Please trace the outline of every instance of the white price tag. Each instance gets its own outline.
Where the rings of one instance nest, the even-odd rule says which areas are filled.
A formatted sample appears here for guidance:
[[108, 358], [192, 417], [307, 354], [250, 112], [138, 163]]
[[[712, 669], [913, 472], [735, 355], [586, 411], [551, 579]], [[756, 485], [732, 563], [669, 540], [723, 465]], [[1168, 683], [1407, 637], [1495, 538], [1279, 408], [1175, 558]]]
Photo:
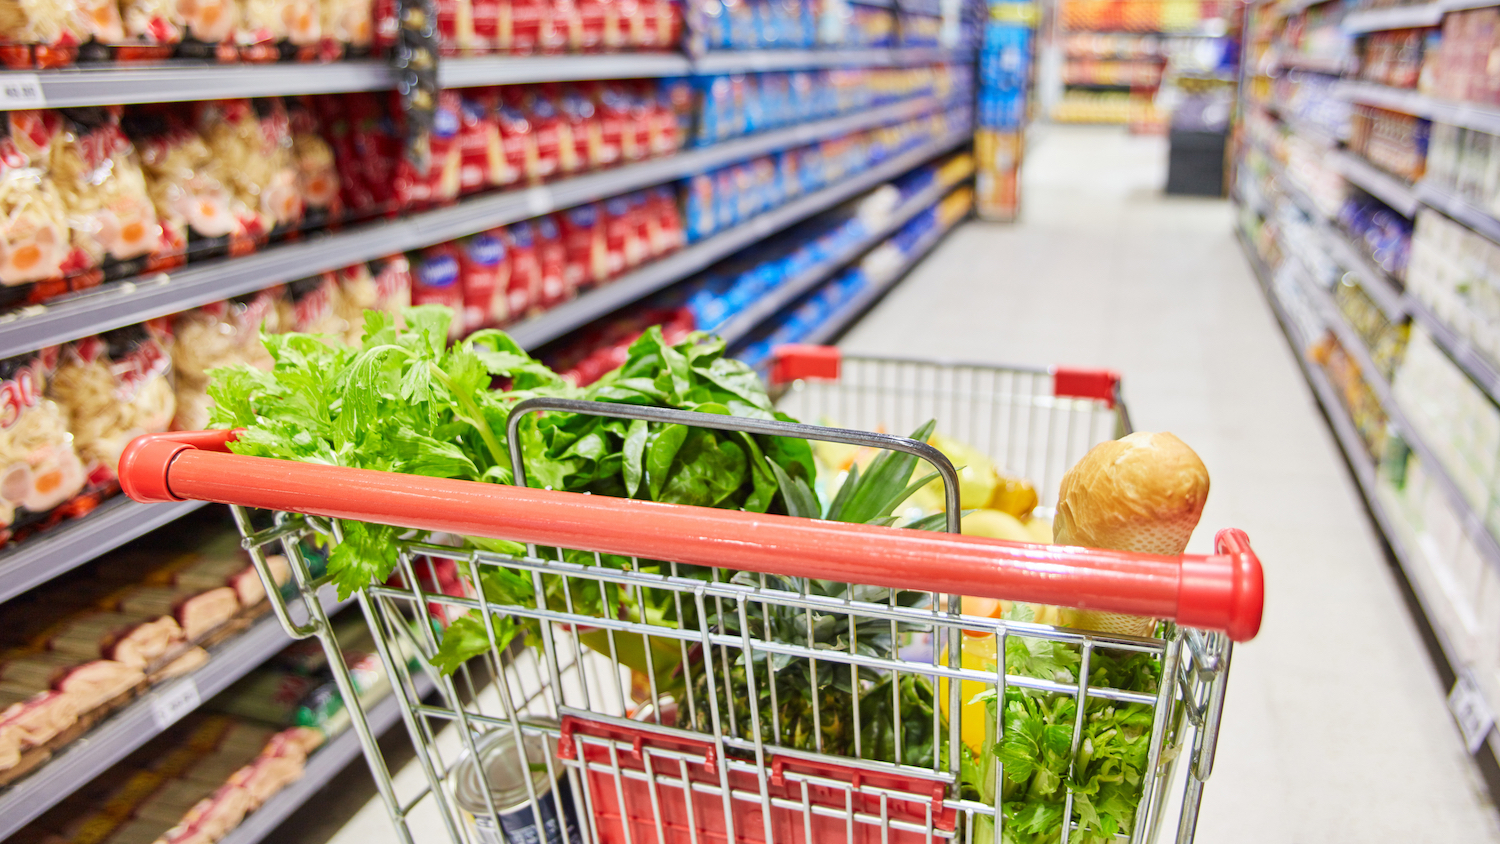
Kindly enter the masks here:
[[201, 701], [199, 691], [194, 680], [189, 677], [174, 684], [169, 688], [153, 695], [152, 708], [155, 724], [159, 730], [164, 730], [198, 707]]
[[33, 73], [2, 72], [0, 76], [0, 109], [25, 109], [46, 107], [45, 98], [39, 76]]
[[540, 186], [528, 189], [526, 193], [526, 201], [530, 215], [537, 216], [546, 214], [554, 209], [554, 201], [549, 189]]
[[1490, 730], [1494, 724], [1495, 718], [1477, 683], [1466, 673], [1462, 673], [1458, 678], [1446, 701], [1459, 726], [1470, 754], [1478, 751], [1485, 741]]

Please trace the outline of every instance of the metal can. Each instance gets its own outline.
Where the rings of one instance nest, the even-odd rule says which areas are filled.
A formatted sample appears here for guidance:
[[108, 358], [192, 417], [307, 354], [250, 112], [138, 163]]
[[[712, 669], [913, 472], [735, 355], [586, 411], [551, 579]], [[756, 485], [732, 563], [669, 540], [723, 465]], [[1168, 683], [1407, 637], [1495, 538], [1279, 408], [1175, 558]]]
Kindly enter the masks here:
[[[555, 782], [550, 778], [546, 761], [557, 759], [557, 740], [523, 727], [522, 752], [518, 752], [515, 733], [510, 727], [501, 727], [473, 738], [477, 757], [466, 752], [458, 761], [451, 774], [454, 796], [469, 826], [473, 839], [485, 844], [582, 844], [583, 838], [575, 813], [569, 784], [560, 761], [553, 761], [552, 770], [561, 774]], [[527, 788], [528, 778], [536, 797], [536, 806], [532, 805]], [[491, 799], [487, 804], [484, 792], [487, 786]]]

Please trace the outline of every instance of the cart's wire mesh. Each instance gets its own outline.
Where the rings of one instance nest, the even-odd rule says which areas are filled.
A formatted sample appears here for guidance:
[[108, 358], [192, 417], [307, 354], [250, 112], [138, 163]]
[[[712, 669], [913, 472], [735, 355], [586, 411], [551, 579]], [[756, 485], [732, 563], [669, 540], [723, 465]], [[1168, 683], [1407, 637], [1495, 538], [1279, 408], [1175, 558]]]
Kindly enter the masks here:
[[[360, 595], [418, 755], [411, 768], [392, 778], [372, 737], [361, 733], [378, 783], [404, 840], [637, 842], [1002, 840], [1037, 841], [1150, 840], [1159, 826], [1171, 768], [1185, 735], [1184, 718], [1202, 723], [1212, 680], [1226, 669], [1221, 640], [1162, 625], [1160, 640], [1111, 637], [1019, 620], [1005, 621], [951, 613], [948, 596], [689, 566], [672, 562], [538, 547], [507, 554], [409, 542], [401, 550], [396, 577]], [[837, 384], [796, 383], [782, 398], [782, 409], [807, 421], [904, 433], [935, 417], [939, 430], [988, 452], [1006, 471], [1031, 477], [1047, 505], [1062, 473], [1092, 445], [1120, 433], [1121, 415], [1100, 401], [1054, 398], [1047, 373], [848, 358]], [[530, 775], [491, 782], [479, 801], [455, 793], [455, 773], [497, 729], [525, 749]], [[317, 537], [337, 539], [335, 526], [284, 513], [276, 526], [249, 535], [254, 554], [287, 553], [304, 591], [319, 585], [303, 555]], [[430, 667], [456, 630], [472, 638], [481, 654], [445, 677]], [[1131, 730], [1130, 763], [1093, 759], [1094, 743]], [[506, 827], [542, 819], [533, 839]], [[1106, 792], [1136, 810], [1110, 809], [1101, 814]], [[325, 638], [331, 661], [341, 669], [335, 644]], [[1028, 770], [1024, 750], [1034, 745], [1036, 760]], [[1009, 755], [986, 752], [998, 738]]]

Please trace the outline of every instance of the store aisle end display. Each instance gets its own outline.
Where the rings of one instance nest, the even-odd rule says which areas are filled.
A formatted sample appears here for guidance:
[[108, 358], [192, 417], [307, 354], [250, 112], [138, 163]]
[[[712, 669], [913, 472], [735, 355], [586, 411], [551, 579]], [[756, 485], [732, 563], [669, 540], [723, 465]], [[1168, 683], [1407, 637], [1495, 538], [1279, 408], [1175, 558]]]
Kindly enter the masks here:
[[1492, 269], [1500, 251], [1500, 214], [1494, 182], [1500, 124], [1495, 69], [1474, 58], [1491, 54], [1499, 11], [1494, 7], [1448, 9], [1438, 4], [1404, 6], [1316, 3], [1250, 6], [1246, 19], [1246, 84], [1240, 104], [1234, 189], [1244, 242], [1382, 530], [1439, 646], [1438, 659], [1453, 680], [1450, 705], [1472, 753], [1482, 755], [1491, 790], [1500, 795], [1493, 762], [1500, 750], [1492, 719], [1500, 704], [1500, 645], [1491, 622], [1500, 609], [1500, 533], [1494, 471], [1500, 427], [1500, 313], [1493, 304], [1500, 277]]
[[[984, 9], [969, 1], [898, 7], [771, 0], [720, 4], [703, 0], [287, 0], [182, 4], [94, 0], [42, 5], [0, 1], [0, 298], [0, 616], [7, 620], [0, 660], [0, 839], [255, 844], [361, 752], [362, 731], [298, 720], [317, 712], [341, 719], [326, 676], [273, 658], [288, 642], [242, 552], [220, 541], [224, 509], [188, 501], [143, 505], [120, 496], [120, 452], [136, 435], [208, 428], [215, 412], [211, 372], [235, 364], [267, 372], [285, 336], [300, 332], [358, 344], [373, 312], [395, 319], [411, 306], [446, 305], [450, 342], [499, 328], [583, 384], [623, 337], [650, 329], [718, 331], [739, 357], [763, 363], [769, 343], [831, 335], [854, 320], [972, 206], [976, 60]], [[348, 602], [329, 591], [290, 608], [296, 618], [335, 613]], [[397, 706], [365, 699], [374, 733], [396, 723]], [[316, 570], [329, 549], [307, 546], [296, 552]], [[430, 584], [462, 595], [459, 577]], [[419, 670], [415, 695], [434, 688]]]
[[1035, 68], [1035, 34], [1039, 8], [1035, 2], [991, 2], [979, 61], [980, 113], [975, 138], [975, 152], [978, 164], [976, 177], [978, 215], [985, 220], [1013, 221], [1020, 211], [1020, 169], [1024, 154], [1026, 128], [1030, 122]]

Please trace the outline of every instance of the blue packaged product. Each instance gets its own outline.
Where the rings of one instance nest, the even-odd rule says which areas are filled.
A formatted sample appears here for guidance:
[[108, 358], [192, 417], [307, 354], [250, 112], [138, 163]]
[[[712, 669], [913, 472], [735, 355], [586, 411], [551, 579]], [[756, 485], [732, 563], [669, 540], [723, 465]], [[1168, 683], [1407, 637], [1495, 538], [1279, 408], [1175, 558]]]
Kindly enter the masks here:
[[684, 220], [686, 238], [688, 242], [694, 242], [713, 233], [716, 227], [717, 213], [715, 194], [715, 179], [713, 174], [700, 174], [687, 178], [685, 187]]
[[716, 231], [734, 225], [737, 204], [736, 191], [731, 166], [716, 171], [712, 174], [713, 182], [714, 202], [713, 221], [711, 231]]

